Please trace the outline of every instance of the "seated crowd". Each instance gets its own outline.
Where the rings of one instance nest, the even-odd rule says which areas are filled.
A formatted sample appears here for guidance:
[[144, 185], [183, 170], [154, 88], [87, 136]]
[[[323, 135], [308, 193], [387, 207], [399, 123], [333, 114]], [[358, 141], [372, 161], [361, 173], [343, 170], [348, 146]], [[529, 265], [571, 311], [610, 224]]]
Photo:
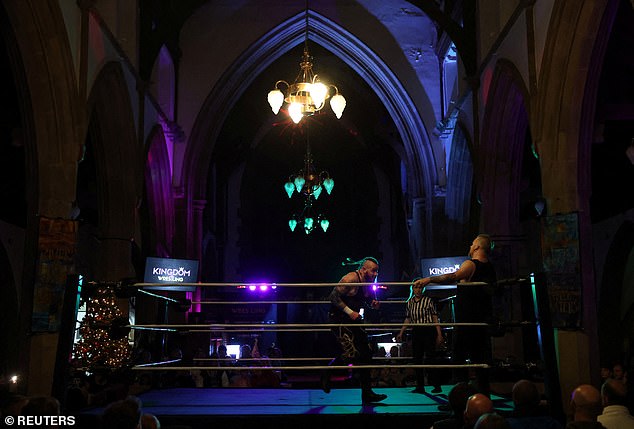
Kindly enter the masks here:
[[[634, 418], [630, 411], [634, 406], [627, 384], [627, 372], [616, 366], [614, 371], [602, 371], [602, 384], [598, 387], [582, 383], [571, 392], [567, 421], [560, 421], [552, 415], [547, 403], [543, 400], [536, 384], [524, 378], [514, 383], [511, 394], [513, 405], [512, 412], [505, 409], [496, 410], [494, 404], [489, 395], [479, 391], [475, 385], [465, 382], [459, 382], [452, 387], [447, 396], [448, 404], [438, 408], [449, 413], [435, 421], [430, 429], [564, 429], [634, 429]], [[160, 428], [161, 424], [156, 416], [143, 412], [142, 405], [131, 386], [124, 388], [120, 380], [97, 373], [88, 378], [78, 378], [75, 387], [68, 392], [65, 409], [60, 411], [60, 402], [54, 397], [31, 397], [15, 394], [9, 394], [2, 397], [0, 417], [16, 416], [55, 416], [72, 415], [87, 406], [104, 406], [101, 422], [103, 428]], [[279, 387], [279, 377], [268, 357], [261, 356], [256, 341], [253, 348], [244, 348], [239, 359], [226, 355], [226, 349], [220, 345], [215, 362], [221, 367], [243, 364], [254, 367], [253, 359], [263, 359], [263, 369], [244, 371], [216, 371], [216, 387], [226, 385], [224, 380], [229, 381], [228, 386], [258, 387], [263, 386]], [[237, 382], [235, 377], [243, 377], [243, 381]]]
[[448, 395], [448, 408], [443, 408], [451, 413], [434, 423], [430, 429], [564, 429], [626, 429], [634, 429], [634, 419], [629, 409], [633, 405], [629, 399], [627, 386], [623, 379], [605, 378], [600, 390], [590, 384], [582, 384], [573, 390], [569, 406], [569, 415], [566, 422], [561, 422], [552, 416], [546, 403], [542, 400], [536, 384], [524, 379], [515, 383], [512, 390], [513, 412], [504, 411], [496, 412], [492, 401], [488, 396], [478, 392], [470, 383], [460, 382], [453, 386]]

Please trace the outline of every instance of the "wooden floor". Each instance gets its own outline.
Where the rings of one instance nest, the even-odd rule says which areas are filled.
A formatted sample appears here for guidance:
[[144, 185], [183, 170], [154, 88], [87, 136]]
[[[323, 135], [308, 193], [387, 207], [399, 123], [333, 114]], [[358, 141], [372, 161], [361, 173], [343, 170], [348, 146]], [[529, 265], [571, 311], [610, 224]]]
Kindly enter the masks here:
[[[383, 425], [408, 424], [412, 427], [427, 428], [435, 421], [445, 418], [447, 414], [438, 410], [438, 405], [446, 403], [450, 385], [445, 385], [441, 394], [420, 394], [411, 392], [412, 388], [374, 388], [375, 392], [387, 394], [388, 398], [380, 403], [362, 406], [359, 388], [334, 389], [328, 394], [318, 389], [294, 389], [290, 388], [268, 389], [226, 388], [179, 388], [149, 391], [140, 395], [144, 411], [158, 416], [163, 429], [176, 428], [209, 428], [221, 423], [224, 429], [245, 428], [255, 429], [292, 427], [296, 429], [308, 429], [343, 423], [341, 419], [345, 416], [346, 425], [357, 423], [369, 428], [377, 428]], [[81, 427], [98, 428], [97, 417], [103, 410], [95, 409], [83, 413], [80, 419]], [[496, 410], [503, 414], [511, 410], [512, 406], [508, 400], [492, 395]]]

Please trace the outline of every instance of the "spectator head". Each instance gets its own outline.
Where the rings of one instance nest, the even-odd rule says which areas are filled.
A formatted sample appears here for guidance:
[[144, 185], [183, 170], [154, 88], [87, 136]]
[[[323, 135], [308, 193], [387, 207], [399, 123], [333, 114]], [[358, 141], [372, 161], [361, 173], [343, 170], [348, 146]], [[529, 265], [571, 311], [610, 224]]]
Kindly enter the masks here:
[[535, 384], [528, 380], [523, 379], [514, 384], [512, 391], [512, 397], [516, 414], [521, 416], [530, 415], [537, 410], [540, 402], [540, 395]]
[[474, 426], [480, 416], [484, 414], [493, 412], [493, 404], [489, 397], [481, 393], [476, 393], [468, 398], [466, 406], [463, 414], [464, 418], [465, 426]]
[[141, 418], [142, 414], [140, 401], [137, 397], [130, 396], [128, 398], [114, 402], [107, 406], [103, 413], [102, 417], [103, 427], [110, 429], [139, 429], [141, 424]]
[[240, 347], [240, 358], [244, 359], [246, 358], [250, 358], [252, 357], [252, 353], [250, 345], [246, 344], [245, 344]]
[[398, 346], [392, 346], [390, 349], [390, 357], [399, 357], [399, 350]]
[[627, 388], [622, 381], [609, 378], [603, 384], [601, 388], [602, 406], [616, 405], [627, 405]]
[[452, 387], [448, 394], [448, 401], [451, 408], [454, 416], [462, 416], [465, 410], [468, 398], [472, 395], [476, 393], [475, 387], [466, 382], [459, 382]]
[[571, 398], [571, 409], [574, 421], [596, 421], [598, 416], [602, 411], [601, 398], [601, 394], [593, 385], [583, 384], [573, 390]]
[[619, 380], [623, 380], [626, 372], [624, 366], [620, 363], [616, 363], [613, 367], [612, 371], [612, 375], [614, 379]]
[[495, 413], [486, 413], [480, 416], [475, 424], [474, 429], [511, 429], [510, 425], [505, 418]]
[[21, 414], [23, 407], [28, 403], [29, 397], [22, 395], [13, 393], [9, 393], [6, 398], [2, 398], [1, 411], [3, 417], [7, 416], [11, 416], [16, 417]]
[[157, 417], [154, 415], [150, 413], [144, 413], [141, 418], [141, 425], [142, 429], [160, 429], [161, 427], [160, 423]]
[[56, 416], [60, 415], [60, 403], [56, 398], [48, 396], [37, 396], [30, 399], [22, 409], [22, 415], [29, 416]]
[[217, 347], [217, 352], [219, 357], [227, 357], [227, 349], [226, 345], [222, 344]]

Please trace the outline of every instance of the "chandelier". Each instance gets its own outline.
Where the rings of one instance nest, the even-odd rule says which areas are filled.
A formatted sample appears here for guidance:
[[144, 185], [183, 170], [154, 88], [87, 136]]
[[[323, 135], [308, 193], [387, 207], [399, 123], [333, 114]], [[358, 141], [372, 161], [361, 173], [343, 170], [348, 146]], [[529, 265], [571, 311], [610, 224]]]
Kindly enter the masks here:
[[[288, 105], [288, 113], [295, 124], [299, 123], [304, 116], [310, 116], [320, 111], [325, 105], [326, 100], [330, 97], [330, 105], [337, 118], [340, 119], [347, 103], [345, 98], [338, 92], [338, 88], [334, 85], [321, 82], [313, 70], [312, 56], [308, 52], [308, 5], [306, 1], [306, 9], [305, 40], [302, 60], [300, 64], [300, 71], [294, 82], [290, 84], [284, 80], [279, 80], [275, 83], [274, 88], [268, 94], [268, 101], [274, 114], [277, 115], [284, 102]], [[281, 89], [286, 89], [283, 93]]]
[[324, 190], [330, 195], [334, 187], [334, 181], [326, 171], [317, 172], [313, 162], [308, 136], [308, 128], [306, 125], [307, 146], [303, 168], [296, 173], [291, 175], [288, 180], [284, 185], [284, 189], [290, 200], [295, 194], [304, 199], [302, 212], [292, 215], [288, 222], [289, 227], [291, 231], [295, 231], [298, 224], [303, 224], [303, 228], [306, 234], [310, 234], [318, 225], [325, 233], [328, 229], [330, 222], [323, 214], [314, 214], [313, 206]]

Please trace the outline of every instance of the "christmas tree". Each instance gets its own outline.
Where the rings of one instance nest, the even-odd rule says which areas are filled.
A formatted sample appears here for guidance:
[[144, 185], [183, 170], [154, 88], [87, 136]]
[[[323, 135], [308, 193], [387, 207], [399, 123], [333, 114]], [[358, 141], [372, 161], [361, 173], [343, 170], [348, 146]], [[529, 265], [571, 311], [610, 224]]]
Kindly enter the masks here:
[[98, 369], [118, 369], [127, 365], [131, 358], [131, 349], [127, 335], [129, 331], [127, 318], [117, 305], [115, 291], [118, 285], [110, 283], [89, 283], [82, 291], [82, 301], [86, 301], [86, 314], [80, 326], [81, 337], [74, 347], [73, 352], [73, 361], [76, 367], [91, 371]]

